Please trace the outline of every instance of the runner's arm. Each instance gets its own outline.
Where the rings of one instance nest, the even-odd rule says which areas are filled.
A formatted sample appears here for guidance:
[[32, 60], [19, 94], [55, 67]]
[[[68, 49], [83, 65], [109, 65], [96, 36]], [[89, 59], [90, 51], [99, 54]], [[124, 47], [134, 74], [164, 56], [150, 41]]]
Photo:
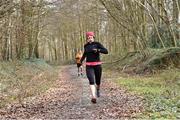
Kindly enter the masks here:
[[86, 53], [84, 52], [82, 57], [80, 61], [81, 63], [81, 65], [84, 60], [86, 56]]
[[108, 50], [100, 43], [98, 43], [98, 52], [105, 54], [108, 54]]

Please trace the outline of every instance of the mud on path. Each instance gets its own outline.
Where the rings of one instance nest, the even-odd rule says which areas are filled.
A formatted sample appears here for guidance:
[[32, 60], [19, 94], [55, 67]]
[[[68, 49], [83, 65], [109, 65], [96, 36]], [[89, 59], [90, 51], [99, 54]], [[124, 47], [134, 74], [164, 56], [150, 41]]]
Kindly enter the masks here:
[[122, 89], [114, 84], [110, 79], [104, 78], [102, 79], [101, 97], [97, 99], [97, 104], [92, 104], [90, 101], [90, 90], [88, 85], [88, 81], [86, 77], [77, 77], [76, 66], [63, 66], [59, 73], [59, 78], [54, 88], [52, 88], [44, 94], [31, 99], [26, 101], [23, 106], [16, 104], [12, 105], [7, 108], [3, 110], [4, 112], [0, 114], [0, 119], [111, 119], [130, 118], [128, 119], [134, 118], [136, 114], [141, 112], [143, 109], [143, 105], [142, 98], [128, 93], [127, 91]]

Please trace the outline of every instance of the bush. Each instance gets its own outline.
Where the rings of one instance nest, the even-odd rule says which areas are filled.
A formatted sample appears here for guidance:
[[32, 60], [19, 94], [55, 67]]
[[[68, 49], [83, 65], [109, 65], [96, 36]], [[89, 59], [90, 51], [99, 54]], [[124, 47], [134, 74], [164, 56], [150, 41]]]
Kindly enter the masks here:
[[[164, 27], [158, 27], [158, 30], [160, 34], [160, 36], [162, 39], [165, 46], [166, 47], [175, 47], [174, 44], [173, 37], [172, 35], [166, 26], [162, 26]], [[157, 33], [155, 29], [153, 29], [149, 36], [151, 37], [149, 37], [148, 46], [151, 48], [163, 48], [161, 41], [160, 41]], [[178, 28], [174, 27], [173, 26], [173, 31], [175, 34], [177, 45], [177, 47], [180, 47], [180, 40], [179, 40], [180, 38], [178, 38], [178, 34], [179, 34]]]

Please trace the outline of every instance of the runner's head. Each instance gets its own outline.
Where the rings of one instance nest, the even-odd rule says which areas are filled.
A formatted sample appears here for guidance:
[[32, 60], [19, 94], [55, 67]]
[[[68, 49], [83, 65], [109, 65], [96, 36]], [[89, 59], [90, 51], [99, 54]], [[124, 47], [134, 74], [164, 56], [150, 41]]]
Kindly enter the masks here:
[[94, 42], [94, 32], [86, 32], [86, 36], [87, 42], [90, 42], [88, 43]]

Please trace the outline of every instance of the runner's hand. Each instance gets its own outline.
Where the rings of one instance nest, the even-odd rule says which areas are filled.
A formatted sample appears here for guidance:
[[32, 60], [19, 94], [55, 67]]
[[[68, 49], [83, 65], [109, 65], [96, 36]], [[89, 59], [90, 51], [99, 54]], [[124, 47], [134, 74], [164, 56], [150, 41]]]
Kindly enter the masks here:
[[99, 49], [93, 49], [93, 51], [95, 54], [98, 50]]

